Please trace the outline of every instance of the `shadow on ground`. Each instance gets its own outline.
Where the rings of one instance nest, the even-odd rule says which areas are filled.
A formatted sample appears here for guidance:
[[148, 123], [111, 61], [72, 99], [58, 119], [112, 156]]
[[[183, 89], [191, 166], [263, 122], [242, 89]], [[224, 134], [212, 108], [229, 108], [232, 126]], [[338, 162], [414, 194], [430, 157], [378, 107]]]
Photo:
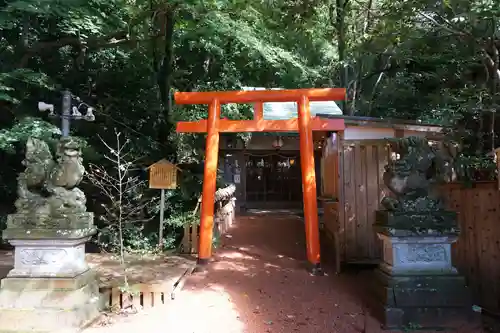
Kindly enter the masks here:
[[[207, 272], [194, 275], [190, 277], [185, 287], [186, 302], [194, 306], [192, 302], [199, 295], [213, 293], [213, 303], [208, 295], [203, 303], [198, 303], [197, 312], [201, 314], [196, 319], [205, 323], [202, 330], [188, 329], [184, 332], [210, 332], [259, 333], [268, 332], [367, 333], [384, 332], [377, 321], [369, 315], [365, 315], [363, 303], [366, 282], [365, 275], [348, 271], [340, 275], [332, 274], [329, 265], [325, 266], [326, 276], [322, 277], [311, 276], [304, 268], [306, 262], [304, 228], [302, 219], [295, 215], [274, 215], [269, 214], [256, 216], [248, 215], [239, 217], [238, 223], [224, 238], [221, 246], [216, 252]], [[457, 332], [482, 332], [469, 327], [465, 327]], [[175, 316], [182, 317], [181, 312]]]
[[[322, 277], [311, 276], [304, 268], [306, 261], [304, 227], [302, 219], [294, 214], [283, 215], [265, 214], [240, 216], [235, 226], [223, 238], [206, 273], [199, 273], [189, 278], [181, 295], [166, 307], [154, 308], [146, 313], [141, 313], [113, 326], [92, 328], [85, 332], [94, 333], [157, 332], [159, 327], [178, 333], [258, 333], [275, 332], [290, 333], [294, 332], [311, 333], [383, 333], [378, 322], [366, 313], [362, 304], [365, 297], [366, 276], [349, 271], [339, 275], [332, 274], [328, 261], [325, 267], [326, 275]], [[469, 326], [452, 332], [458, 333], [478, 333], [482, 331]], [[10, 269], [12, 258], [5, 258], [6, 270]], [[140, 265], [135, 265], [138, 275], [141, 270]], [[161, 264], [152, 260], [150, 265]], [[0, 261], [0, 275], [3, 267]]]
[[0, 279], [1, 279], [7, 276], [8, 272], [13, 268], [14, 257], [13, 256], [13, 251], [0, 251]]

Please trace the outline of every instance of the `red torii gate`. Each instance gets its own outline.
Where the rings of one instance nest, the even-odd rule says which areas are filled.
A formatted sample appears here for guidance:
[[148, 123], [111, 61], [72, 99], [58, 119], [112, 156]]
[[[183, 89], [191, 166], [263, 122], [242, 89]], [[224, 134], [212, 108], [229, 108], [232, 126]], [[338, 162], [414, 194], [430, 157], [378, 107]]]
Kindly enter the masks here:
[[[216, 182], [219, 146], [219, 133], [236, 132], [299, 132], [300, 138], [300, 153], [302, 173], [302, 182], [307, 252], [307, 256], [312, 274], [321, 274], [320, 257], [320, 248], [314, 152], [312, 131], [341, 131], [345, 129], [344, 119], [331, 119], [311, 118], [310, 107], [310, 101], [333, 101], [344, 100], [346, 92], [344, 88], [327, 88], [323, 89], [266, 90], [246, 91], [200, 92], [175, 92], [175, 100], [176, 104], [208, 104], [208, 119], [191, 122], [177, 122], [177, 132], [207, 133], [201, 212], [198, 259], [197, 263], [199, 267], [207, 264], [212, 254], [212, 245], [214, 214], [214, 198], [216, 187]], [[298, 118], [283, 120], [263, 120], [263, 106], [264, 102], [297, 102], [298, 108]], [[220, 105], [227, 103], [254, 103], [254, 120], [234, 120], [220, 119]]]

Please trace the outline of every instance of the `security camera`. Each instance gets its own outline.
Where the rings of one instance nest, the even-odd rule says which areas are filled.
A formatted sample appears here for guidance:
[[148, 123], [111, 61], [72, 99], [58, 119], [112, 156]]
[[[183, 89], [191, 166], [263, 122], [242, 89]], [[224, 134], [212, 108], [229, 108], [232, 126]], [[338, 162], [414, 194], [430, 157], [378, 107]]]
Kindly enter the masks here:
[[83, 116], [82, 115], [78, 109], [78, 107], [74, 106], [72, 108], [72, 112], [71, 116], [75, 118], [79, 118]]
[[48, 104], [44, 102], [38, 102], [38, 107], [39, 111], [43, 112], [48, 111], [49, 111], [49, 115], [50, 117], [54, 117], [56, 115], [54, 112], [54, 105], [52, 104]]
[[94, 109], [92, 107], [88, 107], [87, 110], [85, 117], [85, 120], [90, 121], [94, 121], [95, 119], [95, 115], [93, 113]]
[[38, 107], [39, 111], [43, 112], [48, 111], [51, 113], [55, 112], [54, 111], [54, 105], [52, 104], [48, 104], [44, 102], [38, 102]]

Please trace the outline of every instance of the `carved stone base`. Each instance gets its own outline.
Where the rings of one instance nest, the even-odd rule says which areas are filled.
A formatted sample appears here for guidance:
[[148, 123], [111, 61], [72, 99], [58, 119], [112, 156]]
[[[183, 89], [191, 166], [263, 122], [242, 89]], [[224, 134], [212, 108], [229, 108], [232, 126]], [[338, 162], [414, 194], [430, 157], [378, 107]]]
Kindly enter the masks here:
[[[85, 244], [95, 232], [93, 225], [93, 216], [90, 212], [56, 218], [52, 220], [33, 218], [23, 214], [14, 214], [9, 216], [7, 229], [3, 233], [3, 238], [8, 240], [14, 247], [14, 267], [0, 283], [0, 333], [7, 332], [64, 332], [73, 331], [90, 322], [98, 316], [101, 308], [99, 298], [98, 281], [94, 273], [90, 271], [85, 259]], [[45, 220], [45, 227], [38, 222]]]
[[373, 314], [380, 320], [385, 328], [392, 329], [402, 329], [414, 326], [421, 328], [453, 328], [456, 322], [473, 315], [469, 294], [465, 280], [451, 264], [451, 243], [456, 240], [456, 236], [426, 236], [396, 237], [378, 233], [379, 238], [383, 241], [383, 260], [371, 281], [372, 305]]
[[8, 277], [2, 280], [0, 295], [0, 333], [7, 332], [70, 332], [86, 325], [96, 318], [102, 308], [103, 303], [100, 299], [97, 280], [95, 274], [89, 270], [73, 278], [14, 278]]
[[450, 236], [420, 236], [398, 237], [390, 236], [379, 233], [378, 236], [382, 241], [383, 247], [383, 262], [379, 267], [388, 273], [395, 274], [453, 274], [458, 271], [452, 266], [451, 257], [451, 245], [458, 238], [454, 235]]
[[87, 237], [82, 239], [61, 239], [53, 240], [49, 239], [29, 240], [10, 240], [9, 242], [15, 247], [14, 258], [14, 268], [8, 273], [8, 277], [74, 277], [88, 270], [89, 268], [85, 260], [85, 243], [91, 237]]

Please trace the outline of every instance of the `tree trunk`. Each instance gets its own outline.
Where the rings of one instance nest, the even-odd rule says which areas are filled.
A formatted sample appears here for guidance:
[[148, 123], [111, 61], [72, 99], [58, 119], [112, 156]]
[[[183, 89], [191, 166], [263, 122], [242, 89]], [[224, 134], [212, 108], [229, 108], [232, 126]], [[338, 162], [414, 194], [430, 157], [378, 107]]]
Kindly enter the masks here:
[[[346, 58], [346, 22], [345, 18], [347, 6], [349, 0], [336, 0], [336, 21], [338, 50], [338, 54], [340, 66], [340, 83], [341, 87], [347, 88], [348, 82], [348, 70], [347, 66], [345, 62]], [[347, 103], [347, 98], [342, 102], [343, 110], [344, 114], [351, 114], [348, 110]]]
[[174, 124], [171, 118], [172, 114], [172, 103], [171, 97], [173, 69], [173, 39], [175, 24], [175, 9], [170, 7], [162, 13], [163, 17], [161, 20], [162, 24], [161, 30], [164, 32], [164, 44], [163, 57], [160, 62], [157, 74], [157, 82], [159, 89], [160, 97], [162, 105], [162, 111], [159, 133], [159, 141], [166, 147], [164, 153], [170, 160], [175, 159], [175, 147], [169, 142], [169, 136], [174, 128]]

